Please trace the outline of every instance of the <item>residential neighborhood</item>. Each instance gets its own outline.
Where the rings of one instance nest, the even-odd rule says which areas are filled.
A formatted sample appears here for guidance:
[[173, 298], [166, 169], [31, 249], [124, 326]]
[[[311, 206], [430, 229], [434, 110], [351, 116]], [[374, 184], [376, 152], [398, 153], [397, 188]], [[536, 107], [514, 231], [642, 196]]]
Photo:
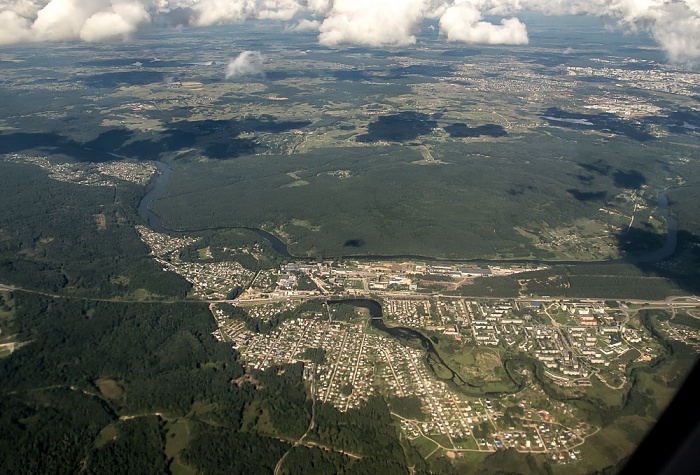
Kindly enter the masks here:
[[[232, 319], [213, 302], [211, 307], [219, 326], [214, 336], [239, 351], [251, 369], [260, 370], [300, 361], [310, 362], [310, 350], [322, 349], [323, 359], [316, 364], [316, 396], [343, 411], [356, 407], [375, 393], [389, 399], [419, 397], [422, 417], [410, 417], [394, 413], [407, 437], [431, 440], [458, 456], [463, 451], [494, 451], [500, 448], [513, 448], [519, 451], [547, 453], [557, 462], [575, 461], [581, 456], [578, 448], [596, 428], [576, 418], [572, 407], [561, 404], [552, 407], [546, 395], [534, 385], [525, 384], [522, 389], [503, 398], [489, 398], [482, 395], [470, 397], [450, 380], [440, 377], [431, 367], [431, 356], [425, 350], [378, 331], [364, 315], [350, 321], [333, 321], [333, 303], [325, 305], [323, 311], [306, 312], [283, 322], [268, 333], [256, 333], [249, 330], [244, 322]], [[421, 299], [388, 298], [383, 301], [384, 320], [392, 327], [416, 329], [427, 335], [450, 339], [465, 352], [483, 351], [485, 355], [496, 355], [505, 348], [512, 348], [542, 362], [546, 369], [544, 373], [551, 383], [563, 387], [584, 387], [598, 385], [621, 389], [625, 383], [625, 367], [633, 361], [647, 361], [656, 355], [655, 342], [642, 330], [612, 323], [624, 314], [621, 308], [610, 308], [605, 302], [504, 300], [426, 297]], [[283, 302], [256, 303], [240, 301], [248, 315], [265, 320], [285, 310], [293, 310], [299, 303]], [[522, 375], [525, 379], [535, 377], [525, 368]]]

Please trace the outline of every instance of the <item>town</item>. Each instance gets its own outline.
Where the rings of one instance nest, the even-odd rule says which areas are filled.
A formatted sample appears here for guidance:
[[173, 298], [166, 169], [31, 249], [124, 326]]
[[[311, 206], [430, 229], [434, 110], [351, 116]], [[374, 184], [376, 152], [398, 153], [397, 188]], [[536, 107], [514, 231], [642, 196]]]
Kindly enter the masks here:
[[[165, 270], [177, 273], [193, 284], [192, 296], [214, 301], [228, 299], [233, 291], [243, 301], [302, 299], [328, 295], [364, 295], [370, 292], [388, 296], [392, 295], [405, 297], [431, 294], [441, 290], [452, 291], [471, 284], [475, 278], [513, 274], [539, 270], [546, 267], [527, 264], [506, 266], [474, 266], [381, 261], [371, 262], [358, 261], [336, 262], [294, 262], [283, 264], [277, 269], [261, 269], [255, 273], [232, 260], [219, 261], [213, 258], [211, 247], [199, 243], [201, 239], [182, 235], [177, 237], [153, 231], [144, 226], [135, 226], [138, 234]], [[257, 260], [262, 250], [255, 245], [251, 251], [244, 247], [226, 248], [221, 251], [229, 254], [245, 253]], [[181, 254], [189, 248], [195, 248], [195, 259], [182, 259]]]
[[[208, 301], [218, 327], [213, 336], [239, 353], [252, 372], [304, 361], [306, 378], [314, 380], [312, 396], [343, 411], [357, 407], [373, 395], [382, 395], [388, 402], [405, 435], [428, 452], [442, 451], [450, 457], [462, 457], [465, 452], [492, 452], [504, 448], [543, 454], [560, 463], [573, 463], [584, 457], [579, 447], [600, 428], [584, 420], [569, 403], [552, 402], [540, 385], [545, 384], [571, 391], [621, 391], [628, 386], [629, 365], [653, 361], [663, 350], [660, 343], [635, 315], [650, 303], [591, 299], [566, 299], [523, 295], [516, 299], [466, 297], [458, 291], [478, 279], [489, 279], [497, 275], [521, 274], [544, 268], [533, 265], [485, 266], [413, 261], [296, 261], [283, 263], [276, 269], [258, 269], [255, 273], [232, 260], [216, 261], [209, 246], [196, 237], [163, 235], [140, 226], [136, 230], [165, 271], [176, 272], [192, 283], [191, 298]], [[433, 343], [435, 353], [386, 333], [373, 324], [380, 320], [389, 328], [413, 331]], [[698, 349], [698, 330], [664, 322], [662, 328], [668, 338], [686, 341]], [[536, 362], [543, 371], [536, 376], [532, 363], [518, 365], [516, 370], [506, 369], [505, 353]], [[691, 297], [661, 304], [662, 308], [693, 309], [699, 304]], [[369, 299], [381, 306], [381, 317], [352, 303]], [[236, 249], [259, 259], [263, 250], [256, 244], [253, 249]], [[402, 411], [402, 401], [412, 400], [418, 409], [411, 412]], [[486, 388], [511, 388], [495, 397]], [[245, 312], [244, 319], [230, 310], [235, 307]], [[462, 388], [476, 382], [471, 392]]]
[[[184, 237], [180, 238], [154, 232], [144, 226], [136, 226], [136, 230], [141, 238], [149, 247], [156, 261], [163, 266], [163, 271], [171, 271], [181, 275], [192, 284], [192, 297], [207, 299], [225, 299], [233, 297], [231, 293], [249, 284], [253, 278], [254, 273], [246, 269], [239, 263], [230, 261], [218, 262], [190, 262], [182, 259], [179, 254], [185, 247], [197, 243], [199, 239]], [[201, 254], [205, 261], [210, 258], [210, 250], [202, 247]]]
[[[579, 447], [597, 428], [575, 417], [573, 408], [562, 403], [552, 404], [537, 385], [529, 385], [503, 398], [466, 395], [430, 370], [425, 351], [376, 331], [362, 312], [349, 321], [335, 321], [333, 303], [324, 305], [322, 311], [300, 312], [297, 317], [283, 322], [268, 333], [254, 333], [242, 322], [228, 317], [226, 312], [215, 304], [211, 307], [219, 327], [215, 337], [232, 345], [252, 369], [260, 370], [300, 361], [311, 363], [311, 355], [320, 350], [323, 358], [311, 366], [316, 373], [316, 398], [344, 410], [357, 406], [373, 394], [381, 394], [390, 401], [394, 398], [418, 397], [422, 414], [406, 415], [394, 412], [408, 438], [421, 440], [456, 456], [469, 451], [491, 452], [503, 448], [513, 448], [521, 452], [544, 452], [557, 462], [573, 462], [581, 458]], [[624, 302], [507, 300], [425, 297], [421, 299], [388, 298], [383, 300], [384, 320], [390, 325], [417, 329], [428, 335], [452, 339], [460, 352], [476, 353], [477, 372], [487, 366], [489, 355], [499, 367], [498, 350], [513, 348], [544, 363], [546, 378], [559, 387], [582, 388], [601, 385], [619, 391], [627, 384], [624, 372], [630, 363], [651, 361], [660, 351], [658, 342], [642, 327], [629, 318], [634, 311]], [[264, 320], [298, 305], [290, 302], [259, 303], [240, 301], [240, 305], [255, 319]], [[462, 375], [469, 378], [470, 370], [460, 367]], [[526, 378], [534, 377], [526, 370], [522, 371]], [[676, 332], [670, 336], [689, 336]]]
[[156, 167], [152, 162], [132, 161], [122, 160], [125, 157], [115, 157], [121, 160], [99, 163], [58, 163], [50, 161], [47, 157], [38, 157], [14, 153], [0, 156], [3, 161], [33, 164], [47, 171], [50, 178], [63, 182], [89, 186], [105, 186], [116, 187], [121, 182], [128, 182], [143, 186], [147, 184], [156, 172]]

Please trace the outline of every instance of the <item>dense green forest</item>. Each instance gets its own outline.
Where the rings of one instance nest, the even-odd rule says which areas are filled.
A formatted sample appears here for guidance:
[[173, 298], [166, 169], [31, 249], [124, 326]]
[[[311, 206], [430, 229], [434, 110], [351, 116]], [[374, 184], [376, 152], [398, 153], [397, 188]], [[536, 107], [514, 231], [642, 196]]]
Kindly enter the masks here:
[[[38, 166], [0, 162], [0, 240], [0, 281], [30, 289], [104, 297], [137, 295], [141, 297], [152, 295], [172, 297], [184, 297], [191, 286], [183, 278], [173, 273], [164, 273], [148, 254], [148, 249], [135, 232], [134, 225], [141, 221], [134, 210], [145, 189], [125, 182], [117, 188], [76, 185], [53, 180]], [[96, 221], [97, 215], [105, 217], [105, 227], [101, 230]]]
[[325, 303], [321, 300], [317, 299], [303, 302], [293, 309], [289, 309], [278, 312], [266, 319], [262, 319], [251, 316], [246, 312], [244, 308], [227, 303], [222, 303], [216, 304], [220, 309], [224, 310], [229, 317], [235, 319], [243, 321], [248, 330], [257, 333], [269, 333], [285, 321], [305, 313], [323, 313], [325, 310]]
[[103, 434], [113, 427], [115, 434], [111, 440], [96, 440], [93, 448], [88, 455], [86, 473], [95, 475], [114, 472], [131, 473], [167, 473], [168, 469], [163, 433], [163, 422], [159, 417], [152, 415], [119, 421], [112, 426], [103, 430]]
[[[628, 213], [628, 206], [619, 195], [646, 186], [650, 210], [655, 208], [655, 190], [666, 189], [669, 170], [656, 160], [659, 145], [618, 137], [603, 144], [592, 141], [579, 142], [580, 132], [552, 127], [548, 134], [523, 134], [491, 142], [433, 142], [426, 138], [420, 142], [432, 148], [435, 158], [447, 162], [443, 166], [417, 167], [422, 158], [419, 147], [409, 144], [317, 149], [296, 156], [292, 162], [276, 156], [239, 156], [235, 161], [175, 162], [166, 196], [154, 202], [154, 210], [174, 229], [193, 229], [222, 226], [256, 226], [285, 237], [293, 254], [320, 257], [351, 255], [427, 255], [439, 257], [474, 258], [514, 257], [548, 259], [557, 258], [556, 249], [540, 249], [516, 230], [516, 226], [540, 236], [547, 229], [570, 226], [580, 218], [607, 223], [610, 217], [598, 210], [609, 203]], [[647, 230], [647, 212], [641, 213], [633, 229]], [[348, 176], [340, 180], [336, 171], [347, 170]]]

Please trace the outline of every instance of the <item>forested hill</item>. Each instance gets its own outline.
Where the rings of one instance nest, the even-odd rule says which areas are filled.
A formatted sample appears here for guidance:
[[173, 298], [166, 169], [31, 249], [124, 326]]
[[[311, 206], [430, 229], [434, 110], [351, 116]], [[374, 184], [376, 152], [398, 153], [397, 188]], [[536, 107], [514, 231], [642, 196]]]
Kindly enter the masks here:
[[133, 227], [140, 219], [136, 212], [136, 206], [145, 189], [141, 186], [124, 182], [119, 187], [89, 186], [67, 183], [50, 178], [45, 171], [34, 165], [4, 162], [0, 160], [0, 267], [0, 282], [24, 288], [48, 292], [96, 297], [145, 298], [155, 297], [180, 298], [185, 296], [191, 285], [187, 281], [174, 273], [166, 272], [149, 256], [149, 250], [136, 233]]

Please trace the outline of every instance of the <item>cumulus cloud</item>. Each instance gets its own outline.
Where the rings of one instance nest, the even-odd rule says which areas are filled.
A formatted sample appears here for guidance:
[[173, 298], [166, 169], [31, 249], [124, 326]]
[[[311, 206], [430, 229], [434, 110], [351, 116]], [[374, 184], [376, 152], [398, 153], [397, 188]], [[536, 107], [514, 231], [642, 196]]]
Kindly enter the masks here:
[[263, 67], [264, 63], [264, 58], [259, 51], [244, 51], [235, 59], [228, 64], [226, 71], [226, 79], [244, 76], [264, 76], [264, 71]]
[[[439, 19], [443, 37], [450, 41], [498, 44], [524, 44], [527, 39], [527, 27], [515, 17], [519, 11], [534, 11], [549, 15], [577, 14], [603, 17], [617, 23], [623, 29], [647, 31], [664, 49], [672, 61], [686, 63], [700, 62], [700, 0], [0, 0], [0, 45], [24, 42], [74, 40], [97, 41], [130, 38], [146, 25], [200, 26], [240, 22], [250, 19], [271, 19], [295, 22], [289, 30], [306, 31], [319, 30], [319, 42], [326, 45], [359, 44], [378, 47], [413, 44], [424, 19]], [[503, 19], [491, 24], [484, 19], [493, 16]]]
[[416, 42], [415, 34], [418, 30], [419, 23], [425, 16], [427, 5], [425, 0], [335, 0], [333, 7], [321, 25], [319, 40], [321, 44], [329, 45], [348, 44], [361, 44], [373, 46], [412, 44]]
[[[226, 24], [240, 22], [250, 18], [281, 20], [292, 20], [299, 11], [303, 9], [303, 5], [297, 0], [179, 0], [177, 4], [178, 8], [190, 9], [192, 13], [192, 23], [201, 26], [216, 24]], [[162, 0], [161, 4], [173, 3], [166, 0]], [[165, 11], [167, 7], [160, 7]]]
[[638, 27], [637, 15], [645, 21], [641, 23], [641, 28], [648, 29], [656, 40], [667, 53], [671, 61], [679, 63], [694, 63], [700, 60], [700, 0], [687, 0], [683, 2], [665, 2], [646, 0], [643, 4], [653, 4], [642, 8], [632, 5], [630, 1], [622, 2], [624, 18], [620, 22], [629, 27]]
[[142, 0], [97, 0], [86, 2], [79, 0], [53, 0], [45, 3], [23, 1], [16, 4], [8, 2], [0, 6], [0, 44], [8, 44], [27, 41], [39, 41], [66, 40], [79, 38], [88, 41], [97, 41], [118, 38], [127, 38], [135, 33], [141, 25], [150, 22], [150, 16]]
[[523, 0], [526, 8], [548, 15], [574, 14], [579, 15], [592, 15], [611, 19], [624, 29], [635, 31], [641, 30], [648, 31], [665, 51], [672, 62], [692, 64], [700, 62], [700, 0]]
[[204, 0], [193, 5], [191, 10], [194, 14], [194, 24], [201, 26], [206, 26], [216, 24], [223, 24], [239, 22], [244, 20], [253, 15], [257, 3], [253, 0]]
[[36, 18], [31, 27], [31, 33], [41, 40], [61, 40], [79, 37], [83, 24], [93, 15], [99, 12], [101, 8], [107, 6], [97, 2], [88, 5], [84, 5], [78, 0], [53, 0], [43, 8], [37, 12]]
[[464, 3], [448, 8], [440, 18], [440, 32], [450, 41], [456, 41], [468, 43], [493, 44], [528, 44], [528, 37], [526, 26], [516, 18], [503, 19], [499, 25], [483, 21], [483, 14], [470, 4]]
[[[683, 16], [684, 11], [674, 15], [666, 15], [655, 23], [652, 29], [652, 33], [657, 42], [665, 49], [671, 61], [677, 63], [696, 63], [700, 58], [700, 17]], [[673, 9], [683, 10], [684, 6], [676, 5]]]
[[125, 2], [115, 3], [110, 10], [98, 12], [86, 19], [80, 30], [80, 38], [86, 41], [97, 41], [114, 38], [128, 38], [136, 32], [140, 25], [150, 22], [150, 16], [143, 6], [137, 2]]
[[321, 22], [317, 20], [302, 19], [295, 25], [289, 28], [290, 31], [303, 32], [307, 32], [318, 31], [321, 25]]
[[306, 4], [309, 10], [315, 15], [324, 16], [332, 7], [332, 0], [307, 0]]
[[303, 7], [295, 0], [266, 0], [261, 2], [260, 3], [260, 7], [254, 16], [260, 19], [287, 20], [292, 20]]
[[30, 40], [30, 36], [29, 32], [30, 24], [29, 20], [19, 15], [13, 11], [2, 11], [0, 14], [0, 45], [26, 41]]

